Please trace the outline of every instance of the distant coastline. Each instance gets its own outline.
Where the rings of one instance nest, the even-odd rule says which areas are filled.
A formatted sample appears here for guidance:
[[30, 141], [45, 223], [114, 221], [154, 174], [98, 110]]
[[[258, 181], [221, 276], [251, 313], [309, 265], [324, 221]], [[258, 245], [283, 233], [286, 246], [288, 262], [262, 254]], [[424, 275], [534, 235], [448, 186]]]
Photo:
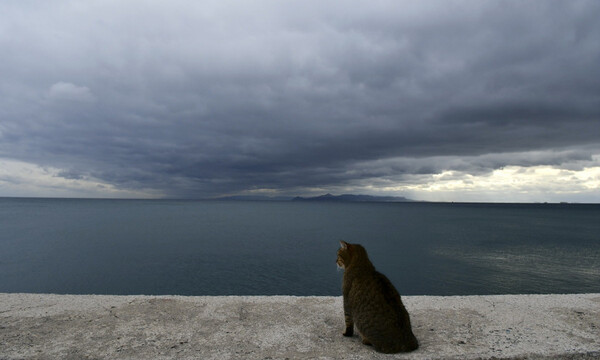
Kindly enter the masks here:
[[334, 195], [328, 193], [328, 194], [312, 197], [303, 197], [299, 196], [293, 197], [280, 197], [258, 196], [231, 196], [215, 198], [215, 200], [253, 201], [290, 201], [321, 202], [416, 202], [418, 201], [403, 197], [391, 196], [383, 196], [361, 195], [350, 194]]
[[386, 196], [357, 195], [349, 194], [345, 194], [337, 196], [328, 193], [324, 195], [313, 197], [296, 197], [291, 200], [294, 201], [317, 201], [340, 202], [414, 202], [416, 201], [404, 197]]

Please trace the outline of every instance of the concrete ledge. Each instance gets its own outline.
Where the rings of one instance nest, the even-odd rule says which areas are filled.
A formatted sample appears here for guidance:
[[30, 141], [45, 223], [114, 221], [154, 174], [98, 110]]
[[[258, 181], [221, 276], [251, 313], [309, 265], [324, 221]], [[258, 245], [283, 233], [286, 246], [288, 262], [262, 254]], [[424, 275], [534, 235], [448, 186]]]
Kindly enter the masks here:
[[406, 296], [402, 298], [411, 315], [414, 331], [422, 346], [411, 354], [383, 355], [362, 344], [357, 337], [346, 338], [341, 335], [343, 328], [342, 297], [191, 297], [169, 296], [87, 296], [24, 294], [0, 294], [0, 359], [7, 359], [87, 358], [126, 359], [244, 358], [401, 359], [557, 358], [582, 359], [600, 358], [600, 294], [562, 295], [520, 295], [448, 297]]

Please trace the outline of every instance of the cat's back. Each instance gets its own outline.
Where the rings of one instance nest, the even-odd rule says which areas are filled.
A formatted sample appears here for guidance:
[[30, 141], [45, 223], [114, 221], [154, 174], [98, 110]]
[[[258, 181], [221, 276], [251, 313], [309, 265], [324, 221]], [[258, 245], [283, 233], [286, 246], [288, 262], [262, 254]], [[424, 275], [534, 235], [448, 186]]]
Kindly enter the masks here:
[[354, 319], [357, 328], [361, 334], [369, 340], [378, 351], [389, 353], [412, 351], [418, 347], [418, 343], [412, 332], [409, 316], [401, 300], [400, 295], [386, 276], [374, 270], [365, 272], [353, 277], [348, 294], [348, 299], [351, 305]]

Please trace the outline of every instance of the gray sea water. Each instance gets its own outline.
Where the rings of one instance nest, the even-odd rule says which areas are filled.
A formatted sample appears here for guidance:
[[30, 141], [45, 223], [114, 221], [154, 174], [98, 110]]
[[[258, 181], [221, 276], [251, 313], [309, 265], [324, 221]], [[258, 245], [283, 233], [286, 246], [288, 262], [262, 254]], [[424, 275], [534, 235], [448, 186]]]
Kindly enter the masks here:
[[377, 269], [389, 277], [402, 295], [464, 295], [538, 293], [575, 293], [600, 292], [600, 205], [401, 203], [347, 203], [135, 200], [33, 199], [0, 198], [0, 292], [92, 294], [262, 295], [341, 295], [341, 273], [334, 264], [340, 240], [364, 245]]

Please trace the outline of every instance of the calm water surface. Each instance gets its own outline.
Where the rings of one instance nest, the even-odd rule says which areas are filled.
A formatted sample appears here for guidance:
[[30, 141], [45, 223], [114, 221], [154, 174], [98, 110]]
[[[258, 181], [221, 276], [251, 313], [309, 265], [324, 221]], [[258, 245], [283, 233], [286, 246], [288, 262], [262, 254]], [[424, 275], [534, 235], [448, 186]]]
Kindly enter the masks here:
[[341, 272], [336, 269], [335, 260], [339, 239], [364, 244], [377, 269], [387, 275], [403, 295], [441, 295], [600, 292], [600, 205], [381, 203], [234, 202], [143, 200], [0, 199], [0, 292], [33, 292], [89, 294], [266, 295], [341, 295]]

